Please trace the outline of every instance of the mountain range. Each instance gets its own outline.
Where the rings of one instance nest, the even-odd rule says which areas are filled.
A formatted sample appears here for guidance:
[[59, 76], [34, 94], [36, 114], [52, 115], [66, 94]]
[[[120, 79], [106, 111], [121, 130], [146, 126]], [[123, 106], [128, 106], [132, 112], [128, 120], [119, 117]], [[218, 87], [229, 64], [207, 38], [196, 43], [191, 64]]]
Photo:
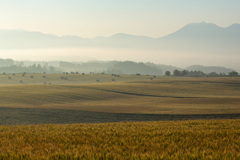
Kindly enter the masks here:
[[224, 28], [211, 23], [201, 22], [203, 23], [195, 23], [189, 24], [180, 29], [175, 32], [163, 37], [157, 38], [153, 38], [145, 36], [138, 36], [121, 33], [108, 37], [84, 38], [79, 37], [75, 36], [64, 36], [60, 37], [55, 35], [40, 33], [42, 32], [31, 32], [24, 30], [0, 30], [0, 49], [27, 49], [50, 48], [124, 48], [143, 49], [179, 51], [196, 52], [208, 52], [221, 54], [222, 53], [234, 53], [240, 54], [240, 24], [233, 24], [228, 27]]

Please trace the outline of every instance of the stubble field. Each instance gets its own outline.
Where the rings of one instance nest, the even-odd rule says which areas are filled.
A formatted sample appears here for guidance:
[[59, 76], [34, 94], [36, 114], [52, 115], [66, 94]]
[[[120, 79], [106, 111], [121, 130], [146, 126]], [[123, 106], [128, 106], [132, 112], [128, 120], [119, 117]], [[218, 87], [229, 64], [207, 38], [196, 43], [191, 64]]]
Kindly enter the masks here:
[[[133, 114], [137, 116], [142, 115], [178, 115], [192, 116], [194, 120], [197, 115], [203, 115], [217, 117], [214, 115], [221, 115], [224, 117], [239, 117], [240, 111], [240, 77], [218, 77], [214, 78], [206, 77], [199, 78], [179, 77], [162, 77], [127, 75], [122, 75], [118, 78], [111, 75], [94, 74], [90, 75], [64, 75], [68, 77], [66, 81], [60, 78], [64, 76], [63, 74], [45, 75], [44, 81], [47, 78], [50, 84], [42, 84], [42, 74], [36, 74], [33, 79], [28, 73], [25, 77], [24, 84], [10, 84], [0, 85], [0, 108], [4, 114], [0, 115], [7, 117], [10, 121], [14, 115], [17, 117], [18, 112], [26, 117], [27, 113], [34, 112], [39, 115], [46, 113], [45, 117], [36, 117], [40, 124], [42, 119], [53, 116], [56, 117], [60, 112], [62, 116], [66, 115], [66, 122], [68, 117], [67, 113], [72, 114], [76, 113], [89, 115], [99, 113], [111, 116], [123, 115], [127, 117], [129, 113], [131, 118]], [[0, 82], [6, 83], [8, 75], [0, 75]], [[82, 122], [76, 119], [76, 123]], [[113, 76], [116, 80], [112, 82]], [[96, 78], [100, 82], [95, 82]], [[3, 122], [4, 117], [0, 118]], [[22, 75], [14, 75], [17, 77]]]

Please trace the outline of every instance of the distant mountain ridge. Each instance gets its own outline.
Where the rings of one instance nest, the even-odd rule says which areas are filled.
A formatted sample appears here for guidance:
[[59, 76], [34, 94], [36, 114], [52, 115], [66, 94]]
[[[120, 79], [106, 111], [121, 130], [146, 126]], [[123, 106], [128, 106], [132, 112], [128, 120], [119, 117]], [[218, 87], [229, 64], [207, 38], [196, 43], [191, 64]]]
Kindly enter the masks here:
[[21, 49], [44, 48], [67, 48], [71, 47], [76, 48], [92, 47], [103, 48], [127, 48], [150, 49], [164, 50], [189, 51], [196, 51], [196, 50], [204, 52], [204, 51], [219, 52], [225, 52], [240, 53], [240, 24], [233, 24], [228, 27], [224, 28], [211, 23], [204, 23], [195, 23], [189, 24], [185, 26], [177, 31], [166, 36], [158, 38], [153, 38], [145, 36], [138, 36], [121, 33], [108, 37], [83, 38], [76, 36], [62, 36], [60, 37], [55, 35], [40, 33], [42, 32], [31, 32], [23, 30], [0, 30], [0, 49]]

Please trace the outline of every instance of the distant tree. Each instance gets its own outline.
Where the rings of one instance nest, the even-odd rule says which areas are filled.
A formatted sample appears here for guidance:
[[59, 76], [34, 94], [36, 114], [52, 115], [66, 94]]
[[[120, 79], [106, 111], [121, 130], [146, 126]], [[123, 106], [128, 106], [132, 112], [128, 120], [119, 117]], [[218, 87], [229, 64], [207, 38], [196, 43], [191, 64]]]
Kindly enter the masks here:
[[219, 76], [219, 74], [215, 72], [212, 72], [207, 75], [211, 77], [215, 77]]
[[182, 76], [186, 76], [188, 72], [187, 70], [184, 70], [180, 72], [181, 77]]
[[230, 72], [229, 71], [229, 76], [231, 77], [235, 77], [238, 76], [238, 72], [234, 71]]
[[8, 77], [8, 79], [11, 79], [11, 77]]
[[173, 73], [174, 76], [180, 76], [180, 71], [178, 70], [174, 70]]
[[166, 76], [170, 76], [171, 75], [170, 71], [166, 71], [165, 74]]

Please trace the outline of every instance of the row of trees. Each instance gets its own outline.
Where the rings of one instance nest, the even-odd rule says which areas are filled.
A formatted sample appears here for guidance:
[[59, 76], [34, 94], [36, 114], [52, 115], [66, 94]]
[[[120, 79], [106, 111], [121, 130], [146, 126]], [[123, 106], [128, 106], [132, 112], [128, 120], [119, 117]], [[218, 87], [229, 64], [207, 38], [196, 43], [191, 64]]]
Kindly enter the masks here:
[[183, 71], [178, 70], [174, 70], [172, 74], [171, 73], [170, 71], [166, 71], [165, 74], [167, 76], [172, 76], [170, 75], [177, 76], [183, 76], [196, 77], [209, 76], [213, 77], [222, 76], [227, 76], [234, 77], [238, 76], [238, 72], [234, 71], [228, 73], [230, 74], [226, 75], [225, 73], [220, 73], [212, 72], [208, 74], [203, 73], [205, 72], [199, 71], [195, 71], [181, 70]]
[[5, 73], [3, 72], [10, 73], [21, 73], [25, 72], [30, 73], [41, 73], [45, 72], [50, 73], [54, 73], [58, 72], [56, 68], [52, 66], [46, 66], [48, 65], [42, 66], [39, 64], [38, 65], [34, 64], [33, 65], [27, 66], [16, 65], [12, 65], [7, 67], [0, 67], [0, 72]]

